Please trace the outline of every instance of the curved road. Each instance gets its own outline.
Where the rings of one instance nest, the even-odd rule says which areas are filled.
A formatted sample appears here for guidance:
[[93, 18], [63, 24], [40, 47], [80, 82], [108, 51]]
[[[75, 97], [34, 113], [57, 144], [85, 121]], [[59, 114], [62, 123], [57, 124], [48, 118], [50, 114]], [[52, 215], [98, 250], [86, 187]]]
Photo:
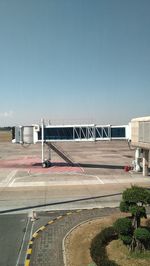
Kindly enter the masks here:
[[45, 230], [44, 230], [35, 238], [32, 251], [30, 265], [33, 266], [63, 266], [64, 264], [63, 259], [62, 242], [66, 234], [74, 227], [80, 223], [87, 220], [95, 218], [107, 216], [118, 212], [120, 211], [116, 208], [102, 208], [104, 209], [99, 209], [83, 210], [79, 212], [68, 213], [68, 215], [64, 215], [66, 214], [59, 212], [59, 216], [63, 215], [63, 217], [61, 217], [53, 223], [52, 224], [47, 226]]

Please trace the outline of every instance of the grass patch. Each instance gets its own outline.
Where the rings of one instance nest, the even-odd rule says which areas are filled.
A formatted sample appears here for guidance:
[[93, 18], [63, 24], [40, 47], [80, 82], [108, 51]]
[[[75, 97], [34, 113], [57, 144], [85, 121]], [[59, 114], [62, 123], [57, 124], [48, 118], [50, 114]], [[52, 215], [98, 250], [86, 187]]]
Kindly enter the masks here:
[[115, 261], [116, 263], [117, 264], [121, 266], [142, 266], [149, 266], [150, 264], [150, 251], [146, 251], [142, 253], [138, 252], [135, 253], [129, 252], [128, 248], [123, 244], [121, 240], [117, 239], [119, 240], [114, 240], [111, 242], [109, 244], [106, 248], [106, 249], [109, 259]]
[[[104, 229], [112, 225], [116, 220], [118, 218], [127, 216], [127, 214], [119, 213], [112, 215], [113, 216], [92, 220], [87, 222], [79, 226], [72, 230], [65, 240], [65, 250], [67, 265], [70, 266], [96, 266], [90, 255], [90, 249], [92, 240]], [[128, 249], [122, 242], [118, 240], [114, 240], [105, 246], [106, 256], [108, 255], [108, 260], [114, 261], [119, 266], [150, 266], [150, 261], [148, 255], [146, 254], [145, 258], [133, 258], [131, 253], [130, 255]], [[150, 225], [150, 219], [147, 220], [143, 219], [142, 226], [146, 226]], [[104, 266], [110, 266], [109, 262]], [[110, 253], [113, 252], [113, 256], [112, 253]]]
[[11, 136], [11, 131], [0, 131], [0, 142], [11, 142], [12, 137]]
[[130, 254], [131, 258], [138, 259], [149, 259], [150, 261], [150, 251], [147, 251], [143, 252], [135, 252]]
[[115, 214], [109, 217], [99, 218], [94, 219], [90, 221], [88, 221], [78, 226], [72, 230], [65, 240], [65, 244], [66, 264], [69, 266], [97, 266], [92, 259], [90, 255], [90, 249], [92, 240], [96, 235], [100, 233], [100, 231], [107, 227], [108, 227], [113, 224], [116, 219], [120, 217], [120, 213], [116, 212]]

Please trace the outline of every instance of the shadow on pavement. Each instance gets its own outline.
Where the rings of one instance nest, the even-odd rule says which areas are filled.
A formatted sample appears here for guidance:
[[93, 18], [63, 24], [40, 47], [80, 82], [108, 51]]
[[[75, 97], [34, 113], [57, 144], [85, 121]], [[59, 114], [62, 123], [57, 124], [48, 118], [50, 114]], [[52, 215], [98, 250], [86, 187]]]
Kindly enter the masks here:
[[84, 163], [80, 163], [79, 165], [80, 167], [89, 168], [99, 168], [114, 169], [124, 169], [124, 166], [116, 165], [111, 165], [97, 164], [92, 164]]
[[71, 203], [75, 202], [79, 202], [88, 200], [92, 200], [97, 199], [110, 197], [122, 195], [122, 193], [113, 193], [115, 194], [111, 194], [99, 196], [92, 197], [82, 198], [71, 200], [66, 201], [56, 202], [51, 203], [43, 204], [28, 206], [17, 208], [16, 208], [5, 210], [0, 211], [0, 214], [9, 213], [19, 211], [26, 210], [30, 209], [43, 207], [50, 206], [59, 205]]
[[[57, 166], [58, 167], [62, 167], [69, 166], [76, 167], [91, 168], [99, 168], [114, 169], [124, 169], [124, 165], [109, 165], [99, 164], [83, 163], [75, 163], [70, 165], [69, 163], [63, 162], [51, 162], [51, 167]], [[41, 163], [35, 163], [33, 164], [31, 165], [33, 166], [41, 166]]]

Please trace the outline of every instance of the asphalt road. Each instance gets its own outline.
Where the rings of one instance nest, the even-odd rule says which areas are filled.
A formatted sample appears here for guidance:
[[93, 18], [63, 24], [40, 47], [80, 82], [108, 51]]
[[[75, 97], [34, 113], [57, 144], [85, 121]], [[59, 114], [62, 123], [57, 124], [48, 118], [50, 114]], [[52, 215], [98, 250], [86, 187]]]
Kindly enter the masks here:
[[[13, 214], [9, 215], [1, 215], [0, 218], [0, 265], [3, 266], [20, 266], [19, 262], [20, 262], [22, 258], [20, 257], [23, 253], [23, 245], [22, 245], [25, 240], [26, 234], [29, 229], [29, 223], [30, 223], [26, 214], [22, 214], [14, 215], [16, 214]], [[25, 256], [26, 249], [27, 245], [27, 241], [26, 246], [24, 252], [24, 256]]]
[[64, 214], [68, 213], [68, 210], [55, 211], [45, 212], [36, 212], [36, 220], [32, 221], [30, 216], [33, 215], [31, 211], [27, 214], [18, 214], [0, 215], [0, 266], [24, 266], [29, 241], [32, 237], [33, 233], [48, 222], [54, 220], [58, 217], [63, 216], [61, 220], [48, 227], [46, 231], [45, 230], [40, 234], [40, 238], [36, 240], [34, 244], [33, 249], [31, 260], [31, 265], [41, 266], [46, 265], [57, 265], [63, 265], [62, 248], [62, 240], [66, 233], [73, 227], [82, 221], [92, 218], [97, 217], [102, 217], [116, 212], [116, 209], [104, 208], [105, 209], [88, 210], [84, 210], [78, 213], [73, 211], [71, 215], [67, 216]]
[[[32, 235], [39, 227], [43, 225], [51, 219], [53, 219], [58, 216], [60, 212], [56, 211], [56, 212], [43, 213], [45, 212], [39, 213], [37, 215], [37, 220], [33, 221], [32, 222], [31, 216], [32, 218], [32, 213], [30, 210], [28, 213], [24, 214], [16, 214], [0, 215], [0, 266], [24, 266], [25, 261], [26, 257], [26, 253], [28, 246], [29, 240], [31, 239]], [[67, 211], [62, 211], [61, 214], [65, 213]]]

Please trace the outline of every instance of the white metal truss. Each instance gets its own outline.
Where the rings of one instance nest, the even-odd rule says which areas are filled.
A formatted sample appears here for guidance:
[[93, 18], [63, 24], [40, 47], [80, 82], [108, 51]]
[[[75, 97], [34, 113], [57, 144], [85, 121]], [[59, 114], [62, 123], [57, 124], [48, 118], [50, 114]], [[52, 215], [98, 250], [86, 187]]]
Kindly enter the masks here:
[[44, 160], [44, 143], [45, 143], [64, 159], [68, 162], [72, 163], [68, 157], [55, 145], [52, 144], [52, 142], [67, 141], [89, 141], [117, 139], [129, 139], [129, 125], [123, 126], [118, 126], [104, 125], [106, 126], [98, 125], [70, 125], [54, 126], [50, 125], [46, 126], [42, 120], [41, 125], [23, 126], [15, 127], [14, 129], [15, 139], [12, 140], [13, 143], [30, 144], [39, 142], [41, 143], [42, 151], [41, 157], [43, 167], [47, 167], [51, 164], [49, 160]]
[[13, 140], [13, 142], [18, 143], [27, 143], [48, 142], [70, 141], [91, 141], [100, 140], [121, 139], [128, 139], [129, 137], [129, 126], [127, 125], [122, 126], [100, 125], [67, 125], [55, 126], [49, 125], [47, 126], [43, 124], [41, 126], [37, 125], [29, 126], [20, 126], [15, 128], [15, 140]]

